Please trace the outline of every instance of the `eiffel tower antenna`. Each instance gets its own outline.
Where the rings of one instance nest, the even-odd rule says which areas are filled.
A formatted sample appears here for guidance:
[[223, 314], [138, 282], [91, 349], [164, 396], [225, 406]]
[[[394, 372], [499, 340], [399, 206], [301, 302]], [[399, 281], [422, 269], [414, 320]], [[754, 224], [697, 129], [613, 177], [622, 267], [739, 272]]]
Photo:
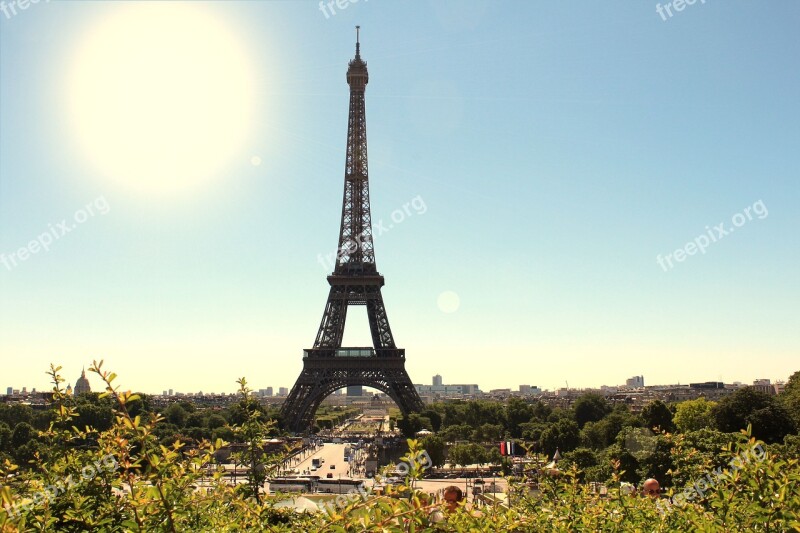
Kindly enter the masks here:
[[[377, 270], [373, 245], [370, 204], [365, 109], [365, 89], [369, 80], [367, 65], [360, 57], [360, 26], [357, 26], [356, 56], [349, 63], [346, 77], [350, 92], [343, 202], [336, 262], [333, 272], [327, 279], [331, 288], [313, 348], [304, 350], [303, 369], [282, 407], [281, 416], [285, 428], [299, 433], [310, 429], [314, 414], [322, 401], [336, 390], [352, 385], [372, 387], [385, 393], [394, 400], [403, 413], [422, 410], [423, 404], [405, 369], [405, 350], [396, 346], [389, 323], [381, 292], [385, 279]], [[366, 305], [372, 341], [372, 347], [341, 347], [348, 307], [352, 305]]]

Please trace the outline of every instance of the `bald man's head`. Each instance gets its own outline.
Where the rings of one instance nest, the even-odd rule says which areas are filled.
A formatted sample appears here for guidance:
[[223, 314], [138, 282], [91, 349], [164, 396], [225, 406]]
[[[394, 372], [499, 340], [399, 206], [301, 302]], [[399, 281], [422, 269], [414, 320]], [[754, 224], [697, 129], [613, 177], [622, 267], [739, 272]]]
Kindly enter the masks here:
[[653, 478], [649, 478], [644, 482], [643, 487], [643, 494], [650, 497], [657, 498], [660, 493], [660, 486], [658, 481]]

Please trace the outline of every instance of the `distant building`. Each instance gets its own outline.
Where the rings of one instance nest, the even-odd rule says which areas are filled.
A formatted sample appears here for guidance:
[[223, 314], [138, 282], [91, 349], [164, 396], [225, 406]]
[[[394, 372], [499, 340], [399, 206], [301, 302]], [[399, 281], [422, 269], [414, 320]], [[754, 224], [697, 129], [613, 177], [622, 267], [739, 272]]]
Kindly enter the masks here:
[[168, 395], [171, 396], [175, 395], [174, 394], [174, 392], [172, 388], [171, 387], [168, 391]]
[[752, 386], [755, 390], [770, 395], [776, 395], [777, 393], [776, 389], [771, 383], [770, 379], [755, 379]]
[[690, 388], [697, 389], [724, 389], [726, 385], [722, 382], [703, 382], [701, 383], [690, 383]]
[[437, 394], [447, 396], [459, 396], [480, 394], [481, 392], [477, 384], [466, 384], [444, 385], [437, 386], [429, 385], [421, 385], [415, 384], [414, 386], [419, 394], [427, 394], [425, 395]]
[[9, 396], [13, 395], [13, 387], [7, 387], [7, 392], [5, 393]]
[[521, 395], [529, 395], [540, 394], [542, 393], [541, 389], [537, 386], [533, 385], [519, 385], [519, 391]]
[[85, 370], [82, 370], [82, 374], [78, 379], [73, 390], [73, 394], [76, 396], [86, 393], [91, 393], [91, 388], [88, 380], [85, 374]]
[[644, 380], [643, 376], [635, 376], [626, 380], [626, 387], [631, 388], [644, 388]]
[[279, 387], [279, 391], [278, 395], [281, 396], [288, 396], [288, 392], [289, 392], [287, 387]]
[[432, 385], [435, 386], [442, 386], [443, 382], [442, 381], [442, 376], [438, 374], [433, 376], [432, 381]]
[[349, 385], [351, 386], [347, 386], [347, 396], [363, 396], [363, 387], [360, 385]]
[[267, 387], [266, 390], [266, 396], [271, 397], [273, 396], [273, 387]]

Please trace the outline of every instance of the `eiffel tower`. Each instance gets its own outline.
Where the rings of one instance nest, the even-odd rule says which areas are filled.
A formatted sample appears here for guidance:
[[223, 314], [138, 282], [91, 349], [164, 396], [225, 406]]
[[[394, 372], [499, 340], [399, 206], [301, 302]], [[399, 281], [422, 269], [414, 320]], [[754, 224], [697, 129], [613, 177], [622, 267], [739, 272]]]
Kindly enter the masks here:
[[[382, 391], [392, 398], [404, 413], [422, 410], [423, 404], [405, 369], [405, 349], [397, 348], [392, 334], [381, 293], [385, 278], [376, 270], [370, 210], [365, 109], [365, 88], [368, 82], [367, 64], [361, 59], [358, 25], [355, 58], [348, 63], [347, 82], [350, 87], [350, 98], [343, 202], [337, 259], [333, 273], [327, 279], [330, 285], [330, 292], [313, 348], [304, 350], [303, 369], [282, 408], [281, 417], [286, 428], [299, 433], [311, 429], [314, 414], [322, 400], [337, 390], [350, 385], [368, 386]], [[366, 305], [373, 347], [341, 347], [347, 312], [349, 305]]]

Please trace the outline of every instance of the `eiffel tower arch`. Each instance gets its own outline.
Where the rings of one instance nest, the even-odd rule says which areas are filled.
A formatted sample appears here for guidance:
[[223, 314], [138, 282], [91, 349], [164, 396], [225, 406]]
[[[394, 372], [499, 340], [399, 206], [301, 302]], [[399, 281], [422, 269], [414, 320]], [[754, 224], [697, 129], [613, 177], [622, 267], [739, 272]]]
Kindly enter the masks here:
[[[423, 404], [405, 369], [405, 350], [397, 347], [392, 334], [381, 292], [385, 278], [377, 271], [373, 244], [369, 192], [365, 106], [365, 89], [368, 82], [367, 64], [360, 57], [360, 43], [357, 35], [355, 58], [349, 62], [347, 73], [350, 95], [343, 202], [336, 263], [333, 273], [327, 277], [330, 289], [322, 319], [313, 348], [304, 350], [302, 371], [280, 411], [286, 429], [298, 432], [308, 431], [313, 423], [313, 416], [323, 399], [338, 389], [351, 385], [362, 385], [380, 390], [394, 400], [404, 414], [422, 410]], [[352, 305], [366, 306], [372, 341], [372, 347], [341, 347], [348, 307]]]

